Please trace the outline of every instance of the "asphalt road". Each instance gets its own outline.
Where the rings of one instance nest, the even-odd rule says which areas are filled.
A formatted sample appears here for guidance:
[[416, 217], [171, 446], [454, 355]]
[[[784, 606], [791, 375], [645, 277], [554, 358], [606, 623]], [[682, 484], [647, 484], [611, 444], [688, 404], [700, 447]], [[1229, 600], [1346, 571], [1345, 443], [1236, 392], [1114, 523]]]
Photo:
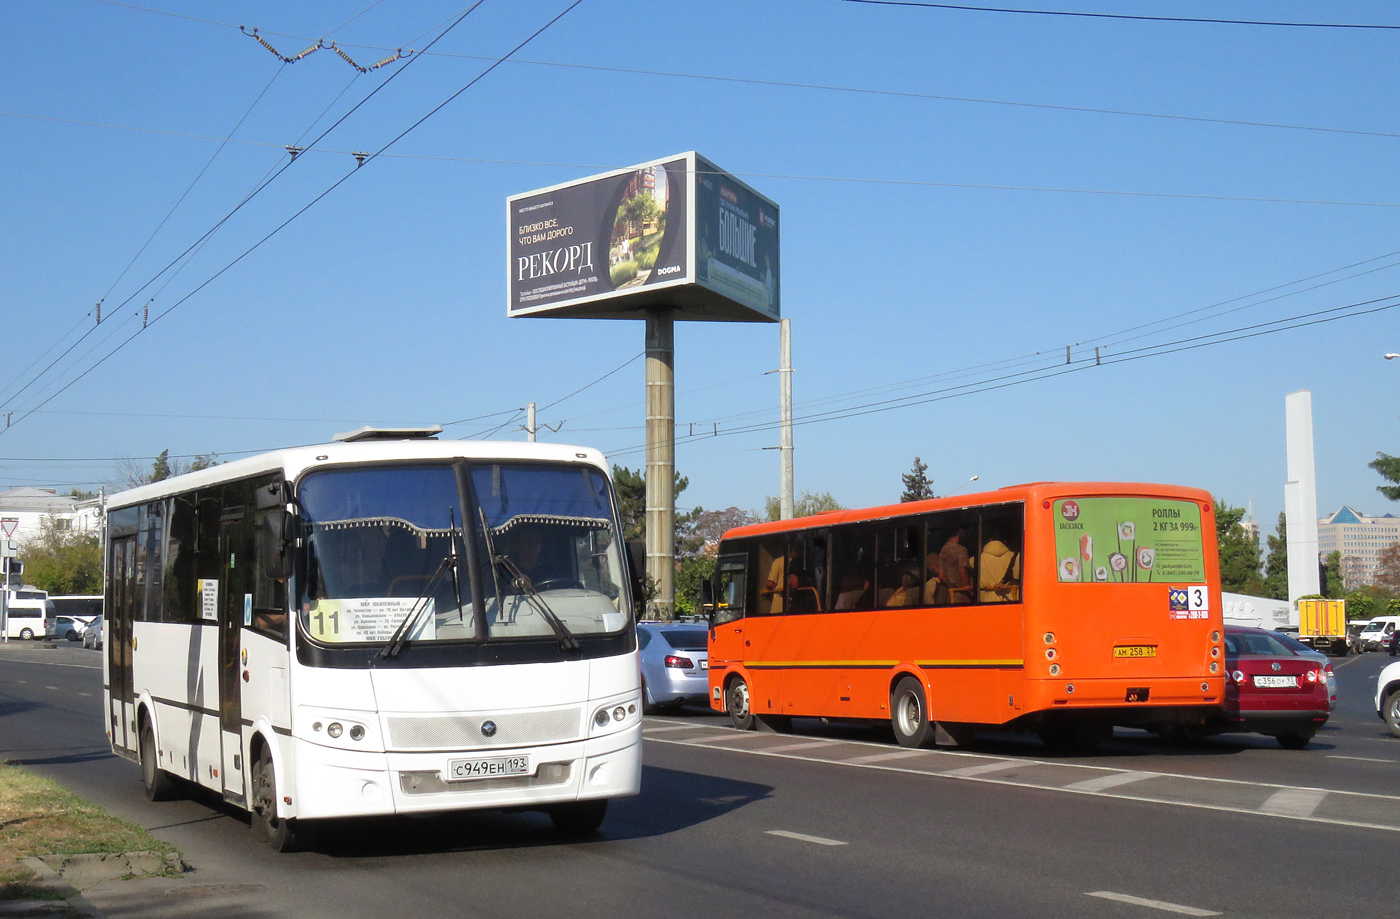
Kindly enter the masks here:
[[[242, 902], [177, 913], [204, 917], [559, 916], [675, 916], [888, 917], [894, 915], [1148, 917], [1164, 915], [1163, 905], [1232, 916], [1384, 916], [1396, 913], [1389, 880], [1400, 843], [1400, 740], [1387, 733], [1371, 707], [1375, 675], [1390, 658], [1378, 653], [1337, 661], [1342, 704], [1306, 751], [1283, 751], [1269, 737], [1229, 736], [1187, 748], [1172, 748], [1145, 734], [1123, 730], [1094, 757], [1054, 757], [1028, 736], [990, 735], [971, 750], [905, 755], [880, 730], [799, 720], [793, 736], [733, 733], [722, 718], [698, 710], [648, 720], [643, 795], [614, 804], [598, 838], [561, 843], [542, 814], [482, 813], [424, 819], [359, 821], [335, 825], [314, 851], [278, 856], [255, 838], [244, 817], [212, 797], [151, 804], [143, 798], [136, 766], [109, 755], [102, 732], [100, 661], [93, 651], [10, 646], [0, 650], [0, 755], [47, 775], [182, 848], [201, 886], [239, 885]], [[123, 915], [120, 902], [100, 904], [114, 917]]]

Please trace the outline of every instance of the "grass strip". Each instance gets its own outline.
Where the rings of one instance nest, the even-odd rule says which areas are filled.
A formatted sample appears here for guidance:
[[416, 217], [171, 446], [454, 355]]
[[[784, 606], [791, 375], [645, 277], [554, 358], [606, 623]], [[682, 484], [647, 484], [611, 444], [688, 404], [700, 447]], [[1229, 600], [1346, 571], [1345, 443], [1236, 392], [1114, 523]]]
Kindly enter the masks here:
[[22, 859], [32, 856], [59, 854], [152, 852], [164, 856], [176, 850], [141, 827], [108, 814], [105, 810], [75, 795], [53, 781], [7, 763], [0, 763], [0, 900], [29, 899], [62, 899], [63, 892], [37, 884], [37, 876], [22, 864]]

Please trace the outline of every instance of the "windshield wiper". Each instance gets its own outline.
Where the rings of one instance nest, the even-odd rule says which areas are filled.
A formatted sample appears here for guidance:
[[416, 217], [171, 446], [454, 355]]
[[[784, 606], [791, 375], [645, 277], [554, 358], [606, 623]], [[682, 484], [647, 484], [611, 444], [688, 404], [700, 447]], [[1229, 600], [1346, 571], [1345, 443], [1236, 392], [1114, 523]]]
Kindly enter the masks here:
[[530, 580], [507, 555], [495, 551], [494, 543], [483, 513], [482, 519], [487, 549], [497, 590], [496, 594], [498, 607], [503, 603], [499, 580], [496, 576], [496, 567], [500, 566], [510, 575], [512, 585], [518, 594], [522, 595], [550, 626], [556, 634], [560, 648], [566, 651], [579, 651], [580, 644], [567, 626], [550, 607]]
[[430, 608], [428, 600], [445, 572], [451, 572], [454, 594], [457, 604], [460, 619], [462, 615], [462, 604], [457, 569], [459, 562], [456, 546], [456, 533], [455, 516], [449, 507], [449, 550], [414, 602], [410, 610], [399, 623], [389, 641], [379, 655], [383, 659], [392, 659], [397, 655], [415, 628], [424, 611]]

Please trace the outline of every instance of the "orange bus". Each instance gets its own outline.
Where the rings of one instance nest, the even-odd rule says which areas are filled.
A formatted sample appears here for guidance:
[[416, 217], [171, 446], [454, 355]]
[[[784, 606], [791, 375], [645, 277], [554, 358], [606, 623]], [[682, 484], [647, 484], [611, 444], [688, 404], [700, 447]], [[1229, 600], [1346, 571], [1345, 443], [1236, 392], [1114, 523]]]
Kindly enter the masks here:
[[740, 728], [790, 729], [793, 716], [889, 721], [900, 744], [915, 747], [967, 742], [978, 727], [995, 725], [1035, 731], [1052, 746], [1088, 746], [1108, 737], [1116, 724], [1166, 731], [1203, 723], [1223, 703], [1225, 682], [1222, 610], [1212, 498], [1203, 490], [1151, 484], [1046, 482], [955, 498], [944, 498], [746, 526], [727, 532], [719, 545], [715, 578], [704, 590], [712, 606], [709, 654], [711, 705]]

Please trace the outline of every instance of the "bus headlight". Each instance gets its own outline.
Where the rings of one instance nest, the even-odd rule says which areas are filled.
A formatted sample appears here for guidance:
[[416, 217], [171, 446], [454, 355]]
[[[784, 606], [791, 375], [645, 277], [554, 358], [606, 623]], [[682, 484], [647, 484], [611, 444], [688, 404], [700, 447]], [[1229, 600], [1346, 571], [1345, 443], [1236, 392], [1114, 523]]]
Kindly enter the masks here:
[[601, 709], [596, 712], [594, 720], [596, 725], [600, 727], [606, 727], [609, 722], [609, 712], [605, 709]]
[[327, 734], [332, 738], [339, 738], [343, 732], [343, 725], [339, 722], [331, 722], [327, 728]]

